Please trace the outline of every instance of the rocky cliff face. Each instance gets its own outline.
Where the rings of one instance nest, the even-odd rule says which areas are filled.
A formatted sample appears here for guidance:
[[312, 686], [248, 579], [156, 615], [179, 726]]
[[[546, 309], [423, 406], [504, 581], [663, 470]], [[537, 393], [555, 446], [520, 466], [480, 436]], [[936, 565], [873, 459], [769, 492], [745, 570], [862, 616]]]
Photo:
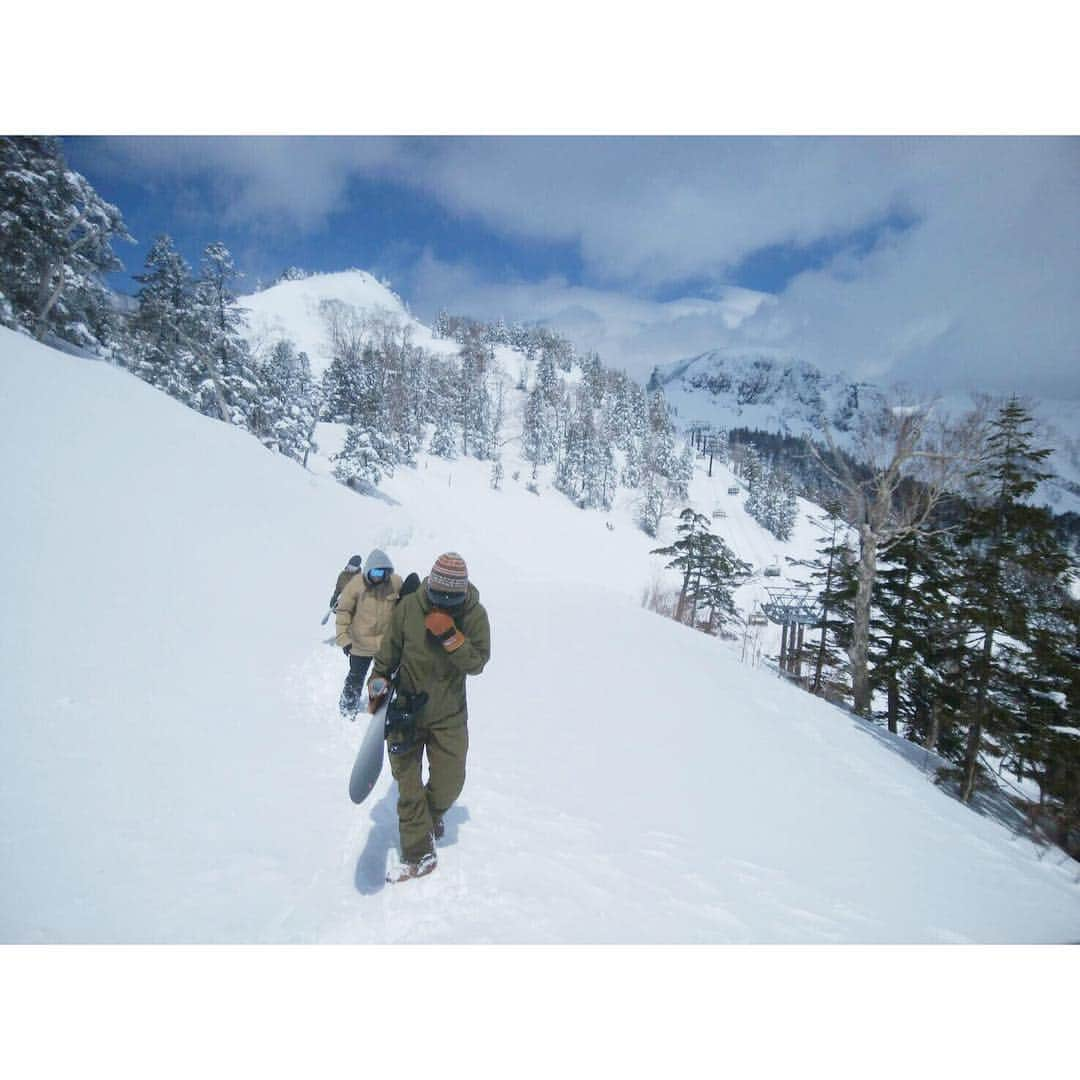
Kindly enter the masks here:
[[661, 387], [686, 423], [702, 418], [728, 426], [753, 426], [788, 434], [797, 434], [820, 429], [823, 417], [836, 431], [847, 432], [862, 405], [881, 396], [872, 385], [848, 381], [839, 376], [827, 376], [811, 364], [768, 352], [714, 350], [689, 359], [653, 369], [649, 388]]

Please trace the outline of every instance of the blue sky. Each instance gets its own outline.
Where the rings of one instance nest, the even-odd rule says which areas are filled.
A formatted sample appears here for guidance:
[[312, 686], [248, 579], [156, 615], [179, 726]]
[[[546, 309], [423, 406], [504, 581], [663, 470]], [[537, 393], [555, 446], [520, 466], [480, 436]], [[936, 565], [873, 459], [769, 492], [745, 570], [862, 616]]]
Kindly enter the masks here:
[[1080, 396], [1080, 140], [1070, 138], [374, 137], [321, 138], [83, 137], [64, 140], [70, 162], [122, 210], [138, 245], [120, 251], [128, 270], [115, 284], [128, 291], [154, 236], [167, 230], [193, 265], [206, 242], [224, 240], [252, 286], [291, 264], [325, 272], [357, 265], [387, 278], [420, 317], [431, 319], [440, 307], [479, 317], [546, 321], [613, 364], [636, 373], [714, 347], [801, 359], [846, 375], [944, 390], [980, 389]]
[[99, 137], [76, 137], [63, 139], [69, 163], [89, 178], [101, 194], [121, 208], [137, 245], [125, 245], [119, 252], [126, 269], [112, 276], [111, 282], [119, 291], [134, 292], [139, 286], [131, 276], [138, 273], [155, 236], [169, 233], [187, 260], [196, 267], [201, 250], [211, 241], [222, 240], [232, 251], [247, 283], [271, 279], [287, 266], [330, 272], [356, 266], [389, 276], [427, 247], [441, 260], [466, 256], [492, 276], [510, 273], [532, 278], [558, 273], [580, 280], [581, 266], [575, 245], [528, 238], [508, 239], [485, 227], [480, 220], [450, 213], [433, 198], [390, 181], [358, 175], [349, 176], [342, 205], [311, 224], [293, 222], [284, 214], [276, 221], [235, 220], [220, 211], [229, 197], [228, 188], [209, 170], [162, 171], [154, 175], [119, 170]]

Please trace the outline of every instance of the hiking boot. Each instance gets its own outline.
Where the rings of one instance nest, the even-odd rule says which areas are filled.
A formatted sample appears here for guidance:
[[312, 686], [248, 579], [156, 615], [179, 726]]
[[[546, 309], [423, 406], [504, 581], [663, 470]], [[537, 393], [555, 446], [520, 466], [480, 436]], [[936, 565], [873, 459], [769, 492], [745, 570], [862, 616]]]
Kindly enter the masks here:
[[435, 853], [427, 853], [415, 861], [401, 863], [387, 873], [386, 879], [387, 883], [396, 883], [428, 875], [436, 868], [437, 860]]

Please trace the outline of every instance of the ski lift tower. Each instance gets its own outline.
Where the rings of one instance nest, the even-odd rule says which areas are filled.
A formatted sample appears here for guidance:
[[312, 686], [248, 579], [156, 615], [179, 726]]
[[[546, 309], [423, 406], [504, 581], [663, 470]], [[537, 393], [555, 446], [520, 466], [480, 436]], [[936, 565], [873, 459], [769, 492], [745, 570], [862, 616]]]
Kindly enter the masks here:
[[801, 677], [801, 659], [803, 648], [805, 628], [822, 625], [823, 610], [819, 599], [811, 594], [808, 588], [767, 588], [769, 599], [761, 605], [761, 609], [771, 622], [782, 625], [782, 639], [779, 660], [779, 669], [782, 674], [788, 674], [797, 679]]

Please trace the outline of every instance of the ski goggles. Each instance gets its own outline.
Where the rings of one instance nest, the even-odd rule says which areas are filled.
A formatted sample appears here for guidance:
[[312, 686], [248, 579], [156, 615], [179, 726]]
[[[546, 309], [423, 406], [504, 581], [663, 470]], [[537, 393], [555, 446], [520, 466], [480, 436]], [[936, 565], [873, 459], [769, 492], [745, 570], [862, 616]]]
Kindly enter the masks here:
[[391, 572], [388, 569], [382, 568], [375, 568], [368, 571], [367, 576], [372, 583], [385, 581]]

